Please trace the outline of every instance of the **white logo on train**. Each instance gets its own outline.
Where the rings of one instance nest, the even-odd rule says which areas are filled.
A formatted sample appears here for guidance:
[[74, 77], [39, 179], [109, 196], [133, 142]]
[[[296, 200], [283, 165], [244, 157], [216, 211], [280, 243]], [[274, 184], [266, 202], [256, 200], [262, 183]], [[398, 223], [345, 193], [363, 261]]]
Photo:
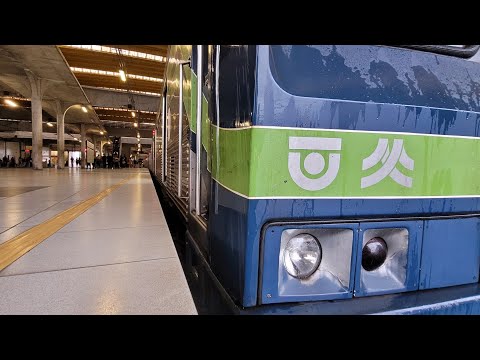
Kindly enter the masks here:
[[[342, 138], [308, 137], [289, 137], [289, 145], [288, 166], [289, 172], [292, 178], [297, 185], [306, 190], [315, 191], [323, 189], [329, 186], [337, 177], [340, 167], [340, 161], [341, 157], [340, 153], [328, 153], [328, 165], [326, 170], [323, 175], [315, 178], [325, 170], [326, 163], [325, 155], [319, 151], [340, 151], [342, 146]], [[388, 139], [381, 138], [372, 154], [362, 161], [362, 170], [367, 170], [380, 163], [383, 164], [377, 171], [370, 175], [361, 178], [361, 189], [366, 188], [374, 185], [382, 181], [388, 176], [401, 186], [409, 188], [413, 187], [413, 179], [402, 173], [397, 167], [398, 162], [405, 168], [412, 171], [414, 170], [414, 160], [407, 155], [402, 139], [394, 139], [391, 152]], [[303, 168], [309, 176], [305, 175], [302, 169], [301, 156], [301, 150], [310, 150], [310, 154], [306, 155], [303, 161]]]
[[[304, 159], [303, 167], [310, 176], [314, 176], [320, 174], [325, 168], [325, 160], [324, 155], [318, 151], [340, 151], [342, 139], [338, 138], [308, 137], [289, 137], [289, 150], [312, 150]], [[327, 169], [323, 175], [317, 178], [311, 178], [304, 175], [301, 168], [301, 154], [299, 151], [295, 152], [290, 151], [288, 158], [288, 167], [291, 177], [297, 185], [306, 190], [314, 191], [323, 189], [330, 185], [337, 177], [340, 166], [340, 153], [332, 153], [328, 155], [328, 165]]]
[[413, 171], [414, 169], [414, 160], [408, 156], [405, 150], [402, 139], [394, 139], [391, 153], [387, 139], [382, 138], [378, 140], [377, 147], [370, 156], [363, 160], [362, 165], [362, 170], [367, 170], [381, 162], [384, 165], [374, 173], [361, 179], [361, 188], [366, 188], [377, 184], [388, 176], [398, 184], [407, 188], [411, 188], [413, 184], [413, 180], [411, 177], [404, 175], [397, 167], [398, 162], [407, 169]]

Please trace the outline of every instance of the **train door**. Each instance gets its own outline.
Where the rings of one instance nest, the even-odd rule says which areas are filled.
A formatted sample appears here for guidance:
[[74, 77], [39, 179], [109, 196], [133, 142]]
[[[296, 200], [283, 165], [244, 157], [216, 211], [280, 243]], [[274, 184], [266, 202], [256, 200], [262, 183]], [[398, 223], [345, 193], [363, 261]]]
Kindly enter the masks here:
[[193, 121], [195, 122], [195, 132], [191, 143], [195, 145], [192, 148], [190, 166], [190, 208], [191, 220], [189, 224], [190, 230], [195, 239], [199, 239], [199, 244], [203, 252], [208, 254], [208, 244], [207, 227], [209, 216], [210, 193], [211, 183], [211, 154], [209, 150], [211, 141], [211, 129], [210, 122], [213, 118], [215, 105], [215, 87], [215, 50], [213, 45], [200, 45], [192, 47], [192, 69], [196, 74], [196, 84], [192, 80], [192, 97], [196, 97], [192, 102], [196, 108], [191, 112], [195, 114]]

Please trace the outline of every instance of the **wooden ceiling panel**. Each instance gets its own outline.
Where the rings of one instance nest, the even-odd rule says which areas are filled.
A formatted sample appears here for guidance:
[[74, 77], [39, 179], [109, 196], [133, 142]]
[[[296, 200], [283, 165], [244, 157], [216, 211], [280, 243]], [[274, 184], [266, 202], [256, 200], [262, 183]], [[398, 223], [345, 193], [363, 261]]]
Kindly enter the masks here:
[[[75, 48], [65, 47], [60, 47], [60, 48], [70, 67], [76, 67], [116, 72], [120, 69], [118, 55], [114, 54]], [[165, 66], [165, 63], [162, 63], [146, 59], [129, 57], [123, 56], [122, 58], [126, 66], [126, 72], [132, 74], [159, 78], [163, 78]]]
[[[122, 82], [119, 77], [75, 72], [75, 75], [82, 86], [104, 87], [111, 88], [123, 89], [127, 90], [127, 86], [126, 82]], [[143, 80], [133, 79], [128, 79], [128, 85], [130, 90], [151, 92], [161, 94], [162, 88], [163, 87], [162, 82], [155, 82]]]
[[[118, 54], [65, 46], [60, 46], [59, 47], [70, 67], [98, 70], [111, 72], [117, 74], [120, 67], [120, 59]], [[81, 86], [120, 89], [133, 91], [150, 92], [160, 95], [163, 88], [163, 82], [143, 80], [128, 78], [127, 82], [123, 82], [118, 75], [108, 75], [94, 74], [79, 72], [73, 72]], [[121, 59], [125, 64], [127, 74], [137, 75], [155, 78], [163, 79], [166, 65], [166, 63], [155, 61], [149, 59], [132, 57], [123, 55]], [[128, 127], [133, 127], [133, 123], [139, 121], [139, 123], [154, 123], [157, 117], [157, 113], [148, 113], [136, 112], [136, 117], [133, 118], [130, 111], [113, 110], [101, 109], [92, 104], [99, 119], [106, 124], [119, 122], [131, 123]], [[168, 45], [105, 45], [109, 47], [166, 57], [168, 50]]]

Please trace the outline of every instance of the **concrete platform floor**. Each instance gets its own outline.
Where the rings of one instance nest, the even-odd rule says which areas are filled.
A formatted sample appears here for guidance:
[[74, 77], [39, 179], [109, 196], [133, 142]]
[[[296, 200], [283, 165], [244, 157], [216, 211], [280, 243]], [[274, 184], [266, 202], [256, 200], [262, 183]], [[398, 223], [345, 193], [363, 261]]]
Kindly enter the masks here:
[[63, 170], [47, 169], [38, 172], [31, 169], [0, 169], [0, 245], [29, 229], [46, 221], [130, 176], [129, 180], [89, 209], [0, 272], [0, 314], [196, 314], [196, 310], [156, 193], [147, 169], [109, 169], [81, 170], [77, 168]]

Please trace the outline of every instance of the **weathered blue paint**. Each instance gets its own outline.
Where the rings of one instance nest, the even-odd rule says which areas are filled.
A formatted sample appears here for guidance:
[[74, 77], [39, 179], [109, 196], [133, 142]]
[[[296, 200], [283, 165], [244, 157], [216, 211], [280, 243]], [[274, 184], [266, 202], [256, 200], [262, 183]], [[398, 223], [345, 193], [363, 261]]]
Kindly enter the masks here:
[[[313, 200], [300, 199], [250, 200], [248, 206], [248, 236], [246, 253], [251, 255], [246, 259], [245, 278], [245, 295], [249, 294], [250, 306], [254, 305], [256, 301], [258, 269], [258, 259], [260, 255], [258, 251], [262, 225], [266, 222], [282, 219], [295, 220], [327, 220], [361, 218], [369, 218], [396, 217], [400, 219], [407, 216], [430, 216], [460, 213], [470, 213], [479, 212], [480, 206], [480, 199], [476, 198], [467, 199], [416, 199], [392, 200], [388, 199], [382, 200], [375, 199], [361, 200], [343, 200], [329, 199]], [[240, 202], [241, 196], [234, 195]]]
[[474, 216], [474, 218], [430, 220], [424, 222], [424, 234], [420, 278], [420, 289], [426, 289], [465, 284], [478, 282], [480, 265], [480, 218]]
[[[295, 95], [289, 92], [290, 88], [282, 88], [271, 73], [278, 75], [282, 69], [272, 69], [267, 47], [260, 46], [258, 52], [257, 91], [253, 121], [255, 125], [270, 126], [288, 126], [292, 127], [404, 132], [466, 136], [480, 136], [480, 86], [475, 79], [480, 78], [480, 68], [479, 64], [451, 57], [409, 50], [370, 46], [353, 46], [351, 50], [345, 50], [343, 61], [352, 64], [350, 75], [344, 72], [338, 73], [337, 62], [322, 70], [333, 79], [326, 83], [317, 78], [315, 84], [322, 92], [322, 97], [310, 97]], [[352, 54], [370, 52], [371, 67], [381, 57], [387, 53], [396, 71], [408, 73], [412, 63], [419, 62], [425, 66], [422, 72], [430, 73], [437, 80], [417, 79], [414, 87], [410, 96], [396, 97], [396, 88], [390, 86], [388, 81], [379, 91], [375, 90], [374, 95], [368, 95], [368, 86], [374, 86], [377, 76], [370, 74], [370, 79], [359, 87], [341, 87], [342, 81], [348, 82], [349, 77], [357, 77], [355, 67], [366, 60]], [[282, 79], [292, 82], [300, 81], [297, 72], [281, 72]], [[305, 71], [313, 71], [321, 60], [306, 58], [309, 67]], [[395, 59], [409, 58], [410, 64]], [[292, 53], [297, 49], [305, 46], [292, 46]], [[434, 59], [443, 58], [439, 66]], [[350, 45], [336, 48], [350, 49]], [[298, 54], [295, 61], [300, 61]], [[302, 89], [299, 84], [295, 89]], [[407, 90], [402, 91], [408, 96]], [[308, 81], [303, 76], [302, 81]]]
[[[231, 79], [223, 78], [220, 102], [220, 126], [229, 128], [248, 125], [278, 126], [404, 132], [480, 137], [480, 86], [476, 80], [480, 77], [480, 65], [456, 58], [409, 50], [375, 46], [347, 46], [306, 48], [301, 46], [279, 47], [257, 46], [256, 51], [255, 94], [252, 100], [252, 51], [238, 48], [221, 60], [227, 66], [244, 68]], [[294, 199], [264, 200], [248, 200], [227, 190], [212, 180], [209, 214], [210, 260], [211, 268], [226, 290], [239, 305], [250, 307], [257, 305], [257, 292], [259, 288], [259, 267], [261, 230], [266, 222], [276, 220], [299, 220], [303, 221], [335, 219], [339, 220], [384, 217], [429, 216], [480, 212], [480, 198], [455, 199], [315, 200]], [[420, 303], [411, 302], [412, 296], [428, 300], [419, 307], [441, 300], [427, 297], [421, 292], [376, 296], [368, 298], [326, 302], [261, 306], [255, 312], [317, 313], [341, 311], [355, 313], [357, 304], [363, 304], [363, 313], [413, 307]], [[243, 52], [248, 58], [247, 65], [234, 59]], [[196, 47], [192, 49], [192, 70], [196, 69]], [[389, 304], [378, 308], [367, 306], [384, 301]], [[195, 149], [195, 136], [191, 136], [191, 146]], [[243, 104], [237, 109], [227, 104]], [[222, 112], [223, 104], [230, 113]], [[457, 294], [455, 299], [465, 296]]]
[[[473, 79], [480, 78], [480, 65], [460, 59], [411, 50], [372, 46], [340, 46], [330, 50], [317, 47], [313, 58], [298, 46], [292, 46], [288, 57], [288, 48], [275, 49], [284, 53], [282, 62], [294, 62], [274, 69], [271, 62], [271, 50], [269, 46], [258, 46], [255, 101], [252, 124], [263, 126], [278, 126], [420, 133], [465, 136], [480, 136], [480, 89]], [[251, 200], [248, 205], [245, 274], [243, 306], [255, 306], [258, 286], [258, 265], [261, 228], [265, 222], [282, 219], [310, 220], [416, 216], [475, 213], [480, 213], [480, 198], [459, 198], [455, 199], [427, 199], [311, 200], [297, 199]], [[309, 82], [312, 91], [316, 85], [322, 92], [307, 94], [295, 79], [302, 77], [293, 71], [286, 72], [287, 66], [296, 66], [300, 63], [303, 70], [302, 82], [315, 71], [311, 68], [322, 67], [314, 81]], [[403, 79], [402, 84], [396, 82], [394, 74]], [[320, 81], [323, 73], [327, 74], [328, 81]], [[281, 76], [283, 80], [282, 88], [276, 80]], [[384, 68], [385, 76], [378, 71], [379, 66]], [[435, 100], [433, 94], [439, 94], [439, 100]], [[368, 57], [357, 54], [369, 53]], [[368, 60], [370, 68], [364, 63]], [[349, 78], [357, 79], [351, 83]], [[300, 92], [301, 96], [291, 94]], [[458, 99], [449, 101], [448, 97]]]
[[[247, 220], [248, 201], [244, 198], [240, 197], [224, 188], [212, 179], [212, 196], [216, 199], [209, 212], [210, 257], [211, 268], [229, 294], [239, 303], [241, 303], [245, 270], [244, 261], [251, 257], [246, 255], [246, 246], [245, 242], [248, 237]], [[255, 266], [255, 264], [250, 264], [250, 266]]]
[[[246, 245], [246, 239], [252, 236], [248, 227], [248, 200], [229, 191], [212, 179], [211, 183], [209, 203], [209, 223], [210, 259], [211, 269], [221, 282], [225, 289], [238, 304], [242, 304], [246, 267], [258, 269], [258, 257], [252, 257]], [[256, 46], [239, 46], [235, 47], [221, 46], [219, 56], [220, 60], [218, 85], [219, 89], [219, 123], [221, 127], [232, 128], [251, 123], [252, 119], [254, 82], [256, 59]], [[212, 123], [217, 125], [217, 116], [211, 116]], [[215, 105], [215, 101], [210, 101], [209, 106]], [[210, 110], [209, 114], [216, 113]]]
[[480, 283], [470, 285], [450, 287], [441, 289], [410, 292], [340, 300], [305, 302], [266, 305], [249, 308], [240, 309], [240, 314], [295, 315], [341, 315], [364, 314], [474, 314], [480, 314]]
[[[378, 103], [408, 105], [430, 108], [440, 108], [476, 112], [480, 112], [480, 85], [477, 80], [480, 76], [480, 68], [477, 63], [466, 61], [460, 58], [398, 48], [379, 46], [349, 45], [312, 45], [276, 45], [269, 47], [268, 61], [274, 81], [288, 93], [301, 97], [356, 101], [361, 110], [366, 103]], [[449, 122], [448, 115], [444, 120]], [[324, 117], [319, 114], [319, 119]]]
[[377, 313], [377, 315], [476, 315], [480, 314], [480, 296], [471, 296], [473, 297], [461, 298], [444, 302], [440, 302], [416, 307], [408, 308]]

